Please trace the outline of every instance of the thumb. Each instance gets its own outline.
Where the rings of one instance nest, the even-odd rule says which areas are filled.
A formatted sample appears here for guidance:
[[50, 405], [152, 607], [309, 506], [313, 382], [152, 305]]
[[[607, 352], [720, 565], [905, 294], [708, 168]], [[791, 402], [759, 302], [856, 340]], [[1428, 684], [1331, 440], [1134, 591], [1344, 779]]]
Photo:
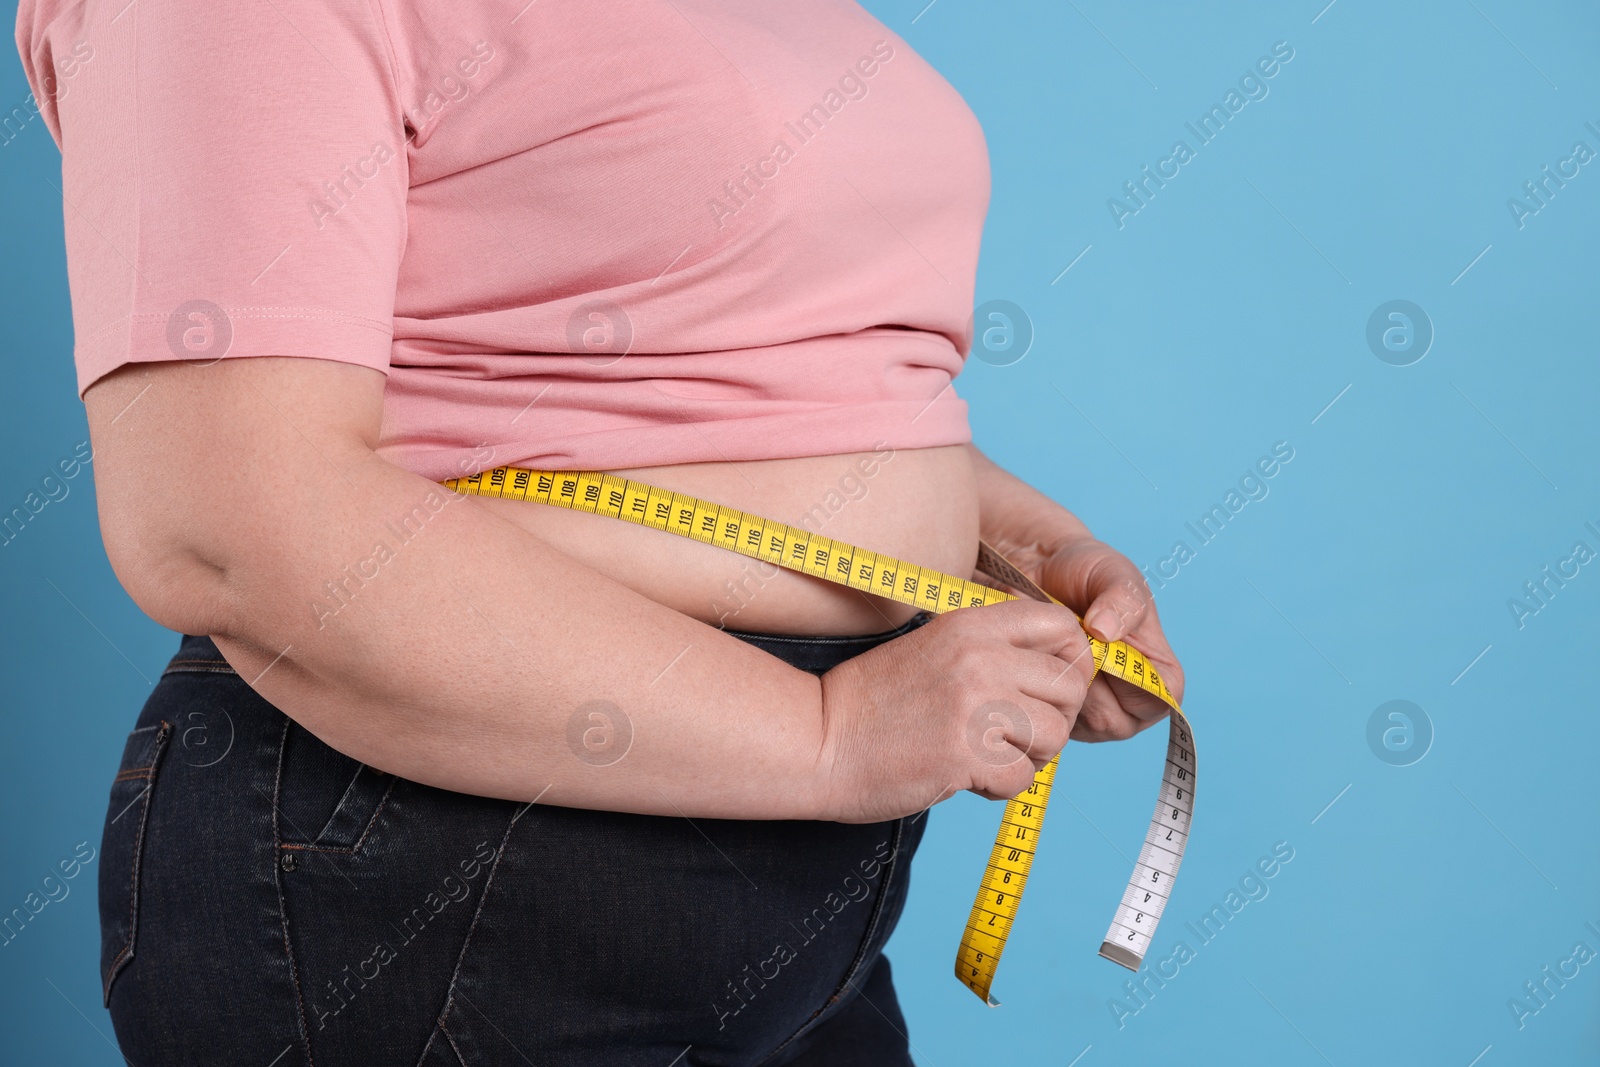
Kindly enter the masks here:
[[1132, 591], [1131, 584], [1117, 585], [1102, 592], [1094, 599], [1084, 617], [1086, 628], [1097, 638], [1106, 642], [1119, 640], [1132, 630], [1144, 606], [1144, 600]]

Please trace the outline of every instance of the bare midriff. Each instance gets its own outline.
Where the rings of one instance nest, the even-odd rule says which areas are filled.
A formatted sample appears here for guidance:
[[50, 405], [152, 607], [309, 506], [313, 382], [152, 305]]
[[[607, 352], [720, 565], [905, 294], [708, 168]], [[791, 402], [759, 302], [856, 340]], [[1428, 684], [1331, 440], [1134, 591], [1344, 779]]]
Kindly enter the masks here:
[[[976, 557], [979, 531], [975, 473], [968, 446], [954, 445], [771, 460], [700, 463], [617, 469], [610, 473], [739, 509], [949, 574], [970, 578]], [[878, 633], [900, 626], [918, 612], [915, 608], [762, 562], [710, 545], [609, 517], [527, 502], [475, 497], [476, 501], [586, 565], [649, 598], [699, 620], [731, 630], [802, 635], [850, 635]]]

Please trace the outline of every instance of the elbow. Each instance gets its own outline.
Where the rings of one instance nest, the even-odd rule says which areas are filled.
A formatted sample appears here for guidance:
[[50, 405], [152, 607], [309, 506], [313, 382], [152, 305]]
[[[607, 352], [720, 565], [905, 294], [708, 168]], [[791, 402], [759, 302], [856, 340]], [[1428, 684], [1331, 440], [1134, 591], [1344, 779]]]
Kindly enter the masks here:
[[95, 458], [95, 487], [102, 539], [114, 573], [133, 601], [158, 624], [180, 632], [276, 643], [277, 629], [296, 623], [290, 595], [319, 561], [374, 498], [381, 500], [387, 467], [374, 468], [370, 442], [380, 424], [383, 374], [329, 358], [271, 357], [211, 361], [202, 372], [182, 360], [129, 362], [96, 381], [84, 394]]
[[121, 586], [138, 607], [157, 624], [179, 633], [204, 635], [233, 634], [241, 614], [236, 610], [230, 571], [221, 560], [221, 553], [202, 553], [179, 545], [176, 540], [163, 537], [140, 537], [127, 526], [115, 528], [102, 524], [102, 535], [108, 559]]

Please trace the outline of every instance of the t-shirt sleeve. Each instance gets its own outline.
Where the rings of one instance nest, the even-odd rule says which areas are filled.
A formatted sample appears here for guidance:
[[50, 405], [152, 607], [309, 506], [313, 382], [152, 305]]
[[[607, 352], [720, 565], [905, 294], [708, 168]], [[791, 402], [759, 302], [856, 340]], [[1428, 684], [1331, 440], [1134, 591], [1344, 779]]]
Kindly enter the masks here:
[[393, 55], [379, 0], [21, 0], [17, 40], [38, 109], [61, 150], [63, 211], [79, 396], [99, 377], [127, 362], [276, 355], [325, 358], [388, 371], [397, 275], [406, 237], [407, 135]]

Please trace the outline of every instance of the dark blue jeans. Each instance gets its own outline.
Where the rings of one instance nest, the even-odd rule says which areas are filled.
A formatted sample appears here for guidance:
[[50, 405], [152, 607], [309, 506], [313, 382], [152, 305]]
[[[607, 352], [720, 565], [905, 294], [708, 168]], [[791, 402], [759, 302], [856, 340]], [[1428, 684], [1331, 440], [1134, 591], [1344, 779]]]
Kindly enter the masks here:
[[[924, 831], [924, 814], [878, 824], [688, 819], [529, 805], [441, 790], [377, 771], [329, 748], [260, 697], [230, 668], [209, 637], [186, 635], [137, 719], [111, 790], [99, 872], [103, 988], [122, 1051], [135, 1067], [236, 1064], [278, 1067], [548, 1065], [909, 1066], [905, 1026], [882, 949], [904, 907], [911, 856]], [[894, 631], [856, 638], [734, 634], [816, 675], [928, 621], [924, 613]]]

